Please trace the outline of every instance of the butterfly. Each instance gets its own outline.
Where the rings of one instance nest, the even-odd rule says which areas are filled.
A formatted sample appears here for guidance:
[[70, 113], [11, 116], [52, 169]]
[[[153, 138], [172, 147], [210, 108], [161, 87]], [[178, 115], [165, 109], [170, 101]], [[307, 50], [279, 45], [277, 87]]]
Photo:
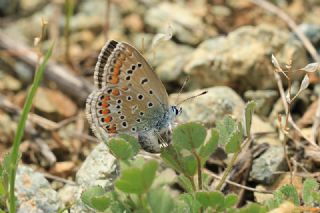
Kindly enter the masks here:
[[100, 53], [95, 67], [94, 76], [94, 81], [95, 89], [88, 97], [86, 103], [86, 115], [92, 130], [96, 137], [102, 140], [112, 137], [118, 134], [129, 134], [137, 137], [142, 148], [146, 151], [153, 153], [159, 153], [163, 147], [169, 144], [171, 140], [171, 135], [175, 117], [182, 113], [182, 108], [178, 106], [170, 106], [168, 102], [168, 95], [164, 86], [151, 67], [140, 53], [132, 46], [124, 42], [120, 42], [112, 40], [105, 44]]

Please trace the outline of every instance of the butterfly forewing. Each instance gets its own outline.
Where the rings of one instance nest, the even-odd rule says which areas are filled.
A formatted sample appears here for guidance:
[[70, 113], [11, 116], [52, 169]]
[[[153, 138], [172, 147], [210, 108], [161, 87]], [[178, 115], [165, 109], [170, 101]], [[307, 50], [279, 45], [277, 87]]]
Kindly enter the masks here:
[[141, 54], [134, 48], [128, 44], [114, 41], [110, 41], [105, 45], [100, 54], [95, 70], [94, 77], [97, 90], [90, 95], [87, 101], [87, 113], [89, 121], [96, 135], [97, 135], [97, 127], [101, 128], [108, 133], [130, 133], [147, 130], [154, 127], [159, 119], [163, 116], [168, 108], [168, 95], [163, 85]]

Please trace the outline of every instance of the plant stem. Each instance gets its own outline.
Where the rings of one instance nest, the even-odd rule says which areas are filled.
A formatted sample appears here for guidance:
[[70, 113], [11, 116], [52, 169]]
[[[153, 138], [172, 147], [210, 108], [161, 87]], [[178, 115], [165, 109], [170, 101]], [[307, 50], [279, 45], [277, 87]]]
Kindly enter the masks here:
[[9, 189], [9, 212], [11, 213], [15, 213], [16, 211], [16, 205], [14, 192], [15, 190], [15, 184], [16, 172], [18, 163], [19, 155], [19, 147], [23, 136], [27, 118], [32, 106], [32, 102], [35, 95], [38, 87], [42, 78], [43, 73], [45, 69], [45, 67], [52, 53], [53, 48], [53, 44], [47, 52], [43, 61], [38, 68], [35, 73], [34, 81], [31, 87], [28, 95], [18, 124], [17, 131], [14, 138], [13, 145], [11, 152], [10, 160]]
[[[223, 185], [226, 180], [228, 175], [231, 171], [231, 170], [235, 163], [238, 157], [242, 150], [243, 149], [241, 148], [235, 153], [234, 154], [225, 171], [224, 172], [224, 173], [221, 179], [216, 188], [217, 191], [220, 191]], [[242, 148], [243, 146], [244, 147], [250, 139], [249, 137], [248, 137], [244, 140]]]
[[65, 25], [64, 29], [65, 45], [65, 56], [67, 63], [71, 64], [70, 51], [70, 25], [71, 17], [73, 13], [74, 5], [74, 1], [72, 0], [65, 0]]
[[194, 190], [194, 193], [196, 191], [196, 187], [193, 177], [184, 175], [189, 179], [190, 183], [191, 182], [193, 190]]
[[226, 180], [226, 179], [232, 168], [241, 150], [239, 150], [235, 153], [234, 154], [225, 171], [219, 183], [216, 188], [216, 190], [220, 191], [222, 187], [222, 186]]
[[192, 152], [195, 157], [197, 161], [198, 178], [198, 190], [202, 190], [203, 186], [202, 181], [202, 172], [201, 161], [200, 157], [196, 152], [194, 148], [192, 151]]
[[138, 197], [140, 205], [142, 209], [148, 211], [146, 212], [150, 212], [147, 205], [146, 205], [143, 195], [145, 194], [139, 194]]
[[[286, 100], [287, 104], [286, 117], [284, 131], [285, 136], [288, 138], [289, 124], [289, 119], [291, 111], [291, 108], [293, 100], [291, 97], [292, 97], [292, 93], [291, 88], [292, 88], [291, 79], [292, 70], [291, 69], [291, 61], [289, 65], [288, 76], [287, 80], [288, 82], [288, 92], [289, 100]], [[293, 173], [289, 157], [288, 156], [287, 150], [286, 147], [286, 139], [284, 138], [282, 142], [285, 157], [290, 173], [290, 181], [291, 185], [293, 181]]]

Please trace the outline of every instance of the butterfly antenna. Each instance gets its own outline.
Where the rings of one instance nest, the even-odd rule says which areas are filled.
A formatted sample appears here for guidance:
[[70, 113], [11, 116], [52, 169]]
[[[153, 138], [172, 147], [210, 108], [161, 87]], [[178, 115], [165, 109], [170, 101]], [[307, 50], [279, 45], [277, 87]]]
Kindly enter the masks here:
[[194, 95], [183, 100], [176, 105], [178, 106], [187, 101], [195, 98], [206, 94], [208, 91], [204, 91], [199, 94], [195, 95]]
[[189, 76], [187, 76], [183, 83], [183, 84], [180, 89], [178, 93], [177, 97], [175, 101], [175, 103], [177, 103], [182, 92], [182, 91], [186, 85], [189, 80], [190, 80]]

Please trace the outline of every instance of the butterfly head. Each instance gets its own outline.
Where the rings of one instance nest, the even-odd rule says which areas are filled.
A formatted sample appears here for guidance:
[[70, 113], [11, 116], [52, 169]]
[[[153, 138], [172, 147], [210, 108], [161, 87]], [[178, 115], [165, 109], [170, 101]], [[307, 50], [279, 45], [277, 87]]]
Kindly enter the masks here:
[[172, 117], [175, 117], [181, 114], [182, 112], [182, 107], [178, 106], [171, 106], [171, 111]]

